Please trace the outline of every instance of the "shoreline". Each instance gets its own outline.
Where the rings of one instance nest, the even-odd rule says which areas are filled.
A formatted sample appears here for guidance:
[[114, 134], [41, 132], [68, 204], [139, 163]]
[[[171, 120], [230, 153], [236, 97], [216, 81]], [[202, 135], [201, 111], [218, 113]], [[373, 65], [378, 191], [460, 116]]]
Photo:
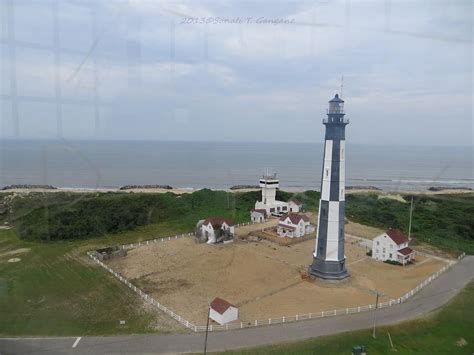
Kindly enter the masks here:
[[[206, 188], [207, 187], [197, 188], [180, 188], [182, 187], [168, 189], [162, 188], [141, 188], [121, 190], [120, 187], [114, 188], [96, 188], [74, 187], [55, 187], [54, 189], [42, 188], [16, 188], [0, 190], [0, 193], [28, 193], [32, 192], [41, 193], [56, 193], [60, 192], [81, 193], [105, 193], [109, 192], [118, 193], [172, 193], [177, 194], [192, 193]], [[428, 195], [449, 194], [474, 193], [474, 191], [467, 188], [451, 188], [441, 189], [437, 191], [431, 191], [427, 189], [422, 191], [402, 190], [393, 191], [370, 187], [358, 187], [356, 188], [346, 188], [345, 194], [370, 193], [389, 196], [405, 194], [424, 194]], [[214, 191], [222, 191], [234, 193], [245, 192], [260, 191], [260, 188], [225, 189], [215, 188], [207, 188]], [[289, 187], [279, 189], [282, 191], [294, 193], [298, 193], [310, 190], [315, 190], [308, 188], [293, 188]]]

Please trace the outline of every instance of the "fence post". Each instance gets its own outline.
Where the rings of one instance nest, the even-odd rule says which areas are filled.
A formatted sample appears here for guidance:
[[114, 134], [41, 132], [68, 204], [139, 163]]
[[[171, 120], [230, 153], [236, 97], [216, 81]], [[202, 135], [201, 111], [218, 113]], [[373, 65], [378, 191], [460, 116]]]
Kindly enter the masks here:
[[311, 319], [311, 317], [312, 313], [309, 313], [309, 319]]
[[243, 327], [243, 322], [241, 322], [241, 330]]
[[259, 325], [258, 324], [258, 320], [255, 320], [255, 326]]
[[268, 319], [268, 324], [271, 324], [271, 318]]
[[360, 305], [358, 308], [358, 313], [360, 313]]
[[285, 317], [283, 315], [282, 320], [282, 322], [285, 323]]

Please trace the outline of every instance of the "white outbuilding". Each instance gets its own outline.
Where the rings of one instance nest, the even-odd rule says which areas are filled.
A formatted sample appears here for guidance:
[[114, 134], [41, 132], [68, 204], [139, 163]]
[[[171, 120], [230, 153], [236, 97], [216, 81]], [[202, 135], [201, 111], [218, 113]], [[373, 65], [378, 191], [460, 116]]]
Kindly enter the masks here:
[[303, 203], [297, 200], [293, 199], [288, 202], [289, 212], [296, 213], [302, 212], [303, 210]]
[[234, 321], [238, 319], [238, 308], [225, 300], [219, 298], [215, 298], [210, 305], [210, 310], [209, 315], [211, 319], [215, 321], [221, 325]]
[[202, 223], [202, 221], [198, 222], [198, 227], [199, 225], [201, 235], [204, 236], [209, 244], [218, 242], [218, 239], [232, 239], [234, 235], [234, 222], [230, 219], [219, 217], [213, 217], [205, 219]]
[[372, 258], [379, 261], [393, 261], [398, 262], [403, 265], [407, 263], [415, 260], [415, 251], [408, 246], [409, 240], [399, 229], [390, 229], [373, 239], [372, 250]]
[[255, 223], [262, 223], [266, 220], [267, 216], [266, 210], [264, 209], [253, 209], [250, 214], [251, 218], [251, 221]]
[[277, 226], [277, 234], [281, 237], [291, 237], [289, 238], [297, 237], [301, 237], [314, 231], [314, 227], [310, 223], [309, 218], [303, 214], [297, 214], [291, 213], [282, 217], [281, 217], [279, 222]]

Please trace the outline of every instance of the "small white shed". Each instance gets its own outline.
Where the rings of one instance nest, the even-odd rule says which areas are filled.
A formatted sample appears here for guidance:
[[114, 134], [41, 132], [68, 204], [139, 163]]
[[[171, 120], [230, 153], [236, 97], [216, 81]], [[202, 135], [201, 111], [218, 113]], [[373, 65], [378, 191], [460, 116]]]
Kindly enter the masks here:
[[257, 223], [263, 223], [265, 220], [267, 215], [265, 209], [253, 209], [250, 214], [251, 216], [251, 221]]
[[302, 212], [303, 208], [303, 203], [297, 200], [291, 199], [288, 204], [289, 208], [289, 212], [291, 213], [291, 212], [295, 213]]
[[220, 298], [215, 298], [210, 305], [210, 311], [209, 315], [211, 319], [215, 321], [221, 325], [234, 321], [238, 319], [238, 308], [226, 301]]

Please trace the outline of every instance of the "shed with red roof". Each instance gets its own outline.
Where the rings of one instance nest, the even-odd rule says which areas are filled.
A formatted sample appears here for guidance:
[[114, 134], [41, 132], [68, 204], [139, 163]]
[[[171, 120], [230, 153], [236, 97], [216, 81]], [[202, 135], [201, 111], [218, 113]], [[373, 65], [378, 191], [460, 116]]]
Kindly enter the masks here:
[[209, 317], [221, 325], [234, 321], [238, 319], [238, 308], [224, 299], [216, 297], [210, 304], [210, 308]]

